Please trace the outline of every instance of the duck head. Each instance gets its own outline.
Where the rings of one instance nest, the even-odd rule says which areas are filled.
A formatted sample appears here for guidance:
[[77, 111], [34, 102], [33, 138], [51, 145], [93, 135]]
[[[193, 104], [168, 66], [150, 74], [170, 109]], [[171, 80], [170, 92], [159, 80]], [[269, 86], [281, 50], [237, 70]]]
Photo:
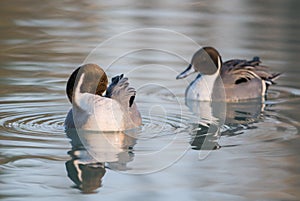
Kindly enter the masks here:
[[200, 73], [203, 75], [212, 75], [219, 71], [222, 65], [222, 61], [221, 57], [219, 53], [215, 48], [211, 47], [203, 47], [194, 54], [190, 63], [186, 70], [185, 70], [176, 77], [176, 79], [182, 79], [196, 72]]
[[[105, 91], [107, 88], [108, 80], [107, 76], [102, 68], [95, 64], [86, 64], [77, 68], [71, 75], [67, 83], [66, 90], [67, 95], [70, 102], [72, 103], [73, 98], [74, 94], [74, 89], [80, 87], [80, 92], [83, 93], [89, 93], [98, 95], [102, 96], [102, 95]], [[77, 87], [79, 78], [84, 74], [84, 79], [80, 86], [78, 86]]]

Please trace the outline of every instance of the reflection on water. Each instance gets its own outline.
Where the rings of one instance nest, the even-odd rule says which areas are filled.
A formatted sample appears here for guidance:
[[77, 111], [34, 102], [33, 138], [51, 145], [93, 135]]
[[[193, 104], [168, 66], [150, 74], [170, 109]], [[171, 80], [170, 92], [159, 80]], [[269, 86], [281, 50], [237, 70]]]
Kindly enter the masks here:
[[238, 103], [214, 102], [206, 102], [190, 100], [186, 100], [186, 103], [190, 110], [196, 115], [200, 117], [198, 124], [193, 124], [192, 136], [194, 137], [192, 143], [193, 149], [200, 150], [209, 150], [221, 148], [221, 147], [218, 143], [220, 136], [232, 136], [241, 134], [245, 131], [249, 129], [253, 129], [257, 128], [253, 124], [264, 120], [262, 118], [265, 106], [261, 99], [255, 99]]
[[[195, 150], [212, 150], [219, 149], [220, 147], [219, 143], [218, 145], [218, 141], [219, 139], [221, 134], [220, 133], [219, 128], [217, 125], [211, 124], [205, 124], [199, 123], [201, 124], [193, 124], [191, 125], [193, 129], [191, 133], [191, 137], [192, 136], [190, 144], [191, 144], [191, 148]], [[201, 156], [204, 157], [206, 156]]]
[[72, 149], [68, 153], [73, 159], [66, 161], [66, 168], [68, 173], [68, 177], [76, 184], [76, 187], [80, 188], [85, 193], [91, 193], [98, 188], [101, 187], [102, 179], [106, 172], [105, 168], [108, 168], [120, 171], [126, 169], [126, 164], [131, 161], [134, 155], [132, 149], [135, 143], [136, 139], [122, 132], [94, 132], [82, 131], [78, 133], [75, 129], [70, 129], [66, 131], [67, 135], [71, 140]]
[[[83, 158], [82, 156], [77, 156], [78, 153], [69, 152], [70, 156], [71, 155], [73, 159], [66, 162], [66, 168], [68, 173], [68, 177], [75, 183], [77, 188], [81, 189], [83, 193], [91, 193], [98, 188], [101, 187], [102, 179], [102, 178], [105, 174], [106, 171], [103, 163], [95, 162], [90, 162], [86, 161], [82, 162], [79, 160]], [[82, 152], [85, 150], [75, 150], [78, 152]]]
[[227, 103], [226, 108], [227, 108], [226, 117], [226, 125], [231, 126], [242, 124], [246, 125], [249, 124], [253, 123], [259, 120], [260, 116], [264, 110], [266, 106], [265, 105], [260, 99], [256, 100], [238, 103]]
[[[145, 149], [145, 142], [141, 141], [141, 132], [147, 132], [139, 130], [134, 130], [123, 132], [106, 132], [80, 131], [78, 132], [74, 129], [70, 129], [65, 132], [71, 140], [72, 149], [68, 153], [72, 158], [66, 162], [66, 168], [68, 176], [83, 193], [95, 193], [97, 189], [101, 187], [103, 178], [107, 170], [132, 173], [139, 172], [140, 163], [149, 163], [149, 160], [141, 160], [140, 156], [148, 157], [144, 155], [139, 155], [141, 150], [137, 149], [139, 142]], [[225, 149], [218, 143], [221, 136], [233, 137], [247, 133], [250, 130], [258, 130], [259, 124], [265, 124], [268, 117], [267, 112], [272, 105], [263, 103], [261, 99], [257, 99], [238, 103], [214, 102], [216, 103], [186, 100], [186, 104], [195, 115], [201, 117], [193, 123], [191, 121], [188, 126], [184, 131], [188, 132], [190, 148], [199, 151], [198, 159], [205, 159], [212, 150]], [[293, 127], [289, 127], [289, 122], [282, 121], [278, 128], [283, 130], [287, 135], [294, 135], [296, 131]], [[147, 138], [146, 143], [150, 146], [154, 147], [153, 145], [156, 140], [152, 141]], [[160, 160], [164, 158], [164, 154], [165, 150], [158, 149], [157, 151], [161, 151]], [[225, 147], [237, 146], [237, 143], [232, 143], [224, 146]], [[152, 154], [153, 150], [149, 150], [146, 154]], [[277, 138], [273, 136], [270, 140], [274, 140]], [[146, 166], [153, 168], [150, 163]], [[154, 138], [163, 139], [157, 136]], [[151, 126], [149, 124], [144, 128]], [[272, 135], [276, 135], [273, 131]]]
[[[0, 42], [1, 46], [0, 63], [0, 175], [0, 198], [6, 201], [15, 200], [125, 200], [176, 200], [180, 199], [197, 200], [299, 200], [300, 161], [299, 148], [300, 143], [299, 132], [300, 125], [299, 104], [300, 97], [299, 38], [299, 0], [236, 1], [236, 0], [187, 2], [177, 1], [136, 1], [129, 7], [128, 2], [106, 1], [76, 1], [72, 0], [52, 1], [47, 0], [39, 2], [31, 0], [21, 1], [0, 1]], [[126, 133], [81, 136], [81, 141], [75, 133], [64, 131], [63, 122], [70, 105], [65, 94], [66, 81], [73, 70], [89, 57], [106, 70], [109, 77], [122, 73], [129, 77], [131, 83], [137, 90], [137, 101], [143, 117], [143, 126], [136, 136]], [[184, 92], [190, 80], [175, 80], [176, 75], [186, 66], [195, 50], [197, 44], [215, 46], [221, 52], [224, 59], [239, 58], [249, 59], [256, 55], [275, 72], [284, 72], [275, 85], [270, 88], [267, 98], [264, 102], [249, 101], [236, 104], [227, 104], [223, 107], [214, 107], [207, 103], [185, 103]], [[184, 34], [195, 42], [174, 35], [154, 33], [149, 34], [140, 32], [115, 43], [107, 43], [104, 49], [93, 55], [87, 56], [98, 44], [124, 31], [151, 27], [162, 28]], [[121, 50], [132, 50], [140, 47], [154, 47], [162, 50], [145, 49], [133, 52], [115, 60]]]

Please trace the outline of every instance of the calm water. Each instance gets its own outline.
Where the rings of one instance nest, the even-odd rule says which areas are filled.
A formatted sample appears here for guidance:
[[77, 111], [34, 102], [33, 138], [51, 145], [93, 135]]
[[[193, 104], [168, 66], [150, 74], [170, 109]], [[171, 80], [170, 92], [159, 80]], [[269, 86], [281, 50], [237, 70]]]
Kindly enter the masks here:
[[[0, 1], [0, 41], [1, 45], [0, 64], [1, 73], [0, 158], [0, 200], [182, 200], [300, 200], [299, 114], [300, 92], [299, 76], [300, 32], [300, 5], [298, 0], [240, 1], [206, 1], [194, 2], [170, 1], [134, 2], [129, 5], [117, 2], [103, 3], [91, 0], [82, 2], [70, 0], [56, 1], [12, 1]], [[197, 43], [201, 45], [209, 45], [217, 47], [225, 60], [233, 57], [250, 59], [258, 54], [264, 64], [271, 66], [273, 72], [284, 72], [275, 86], [271, 87], [266, 101], [223, 105], [219, 107], [216, 124], [224, 124], [218, 133], [218, 125], [211, 124], [210, 105], [189, 103], [190, 108], [185, 105], [184, 92], [189, 80], [175, 80], [176, 75], [183, 70], [193, 53], [198, 47]], [[63, 125], [65, 115], [71, 106], [65, 94], [65, 85], [70, 73], [83, 62], [96, 62], [106, 70], [109, 77], [124, 72], [138, 92], [137, 102], [143, 117], [143, 126], [139, 130], [120, 133], [85, 133], [78, 135], [74, 131], [65, 132]], [[209, 122], [211, 127], [204, 126]]]

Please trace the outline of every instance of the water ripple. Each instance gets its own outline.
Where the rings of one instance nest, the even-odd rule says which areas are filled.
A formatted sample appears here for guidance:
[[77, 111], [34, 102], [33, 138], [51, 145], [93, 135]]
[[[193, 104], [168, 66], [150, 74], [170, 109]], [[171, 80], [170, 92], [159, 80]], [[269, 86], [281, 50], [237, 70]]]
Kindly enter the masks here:
[[[66, 105], [57, 101], [53, 103], [51, 98], [39, 97], [40, 100], [24, 101], [22, 97], [15, 97], [13, 102], [5, 100], [1, 102], [0, 108], [2, 111], [0, 122], [0, 126], [2, 127], [2, 132], [0, 137], [1, 141], [2, 151], [7, 154], [1, 163], [12, 162], [16, 160], [27, 159], [26, 154], [30, 158], [34, 157], [42, 159], [45, 157], [53, 158], [63, 154], [60, 150], [65, 150], [68, 143], [65, 137], [63, 125], [65, 115]], [[52, 153], [46, 153], [50, 148]], [[10, 97], [11, 101], [14, 97]]]

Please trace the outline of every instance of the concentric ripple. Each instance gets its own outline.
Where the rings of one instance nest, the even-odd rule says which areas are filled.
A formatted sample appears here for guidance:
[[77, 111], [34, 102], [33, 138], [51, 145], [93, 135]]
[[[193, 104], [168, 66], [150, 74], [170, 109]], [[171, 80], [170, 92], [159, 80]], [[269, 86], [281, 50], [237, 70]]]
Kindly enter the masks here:
[[63, 121], [65, 114], [62, 113], [63, 109], [64, 111], [66, 106], [57, 104], [49, 104], [42, 102], [37, 102], [31, 103], [21, 102], [22, 101], [11, 104], [1, 104], [1, 108], [3, 112], [2, 117], [0, 121], [0, 125], [7, 129], [11, 131], [21, 132], [42, 133], [46, 133], [61, 134], [61, 131], [63, 131]]
[[[22, 101], [22, 96], [13, 101], [2, 101], [0, 106], [1, 112], [0, 126], [3, 128], [0, 136], [1, 142], [1, 149], [6, 155], [1, 163], [7, 163], [16, 159], [37, 158], [44, 159], [47, 155], [47, 159], [59, 160], [66, 153], [59, 150], [64, 150], [69, 146], [64, 133], [63, 123], [67, 106], [59, 101], [60, 100], [54, 98], [47, 101], [47, 97], [42, 100]], [[50, 153], [49, 149], [53, 150]]]

